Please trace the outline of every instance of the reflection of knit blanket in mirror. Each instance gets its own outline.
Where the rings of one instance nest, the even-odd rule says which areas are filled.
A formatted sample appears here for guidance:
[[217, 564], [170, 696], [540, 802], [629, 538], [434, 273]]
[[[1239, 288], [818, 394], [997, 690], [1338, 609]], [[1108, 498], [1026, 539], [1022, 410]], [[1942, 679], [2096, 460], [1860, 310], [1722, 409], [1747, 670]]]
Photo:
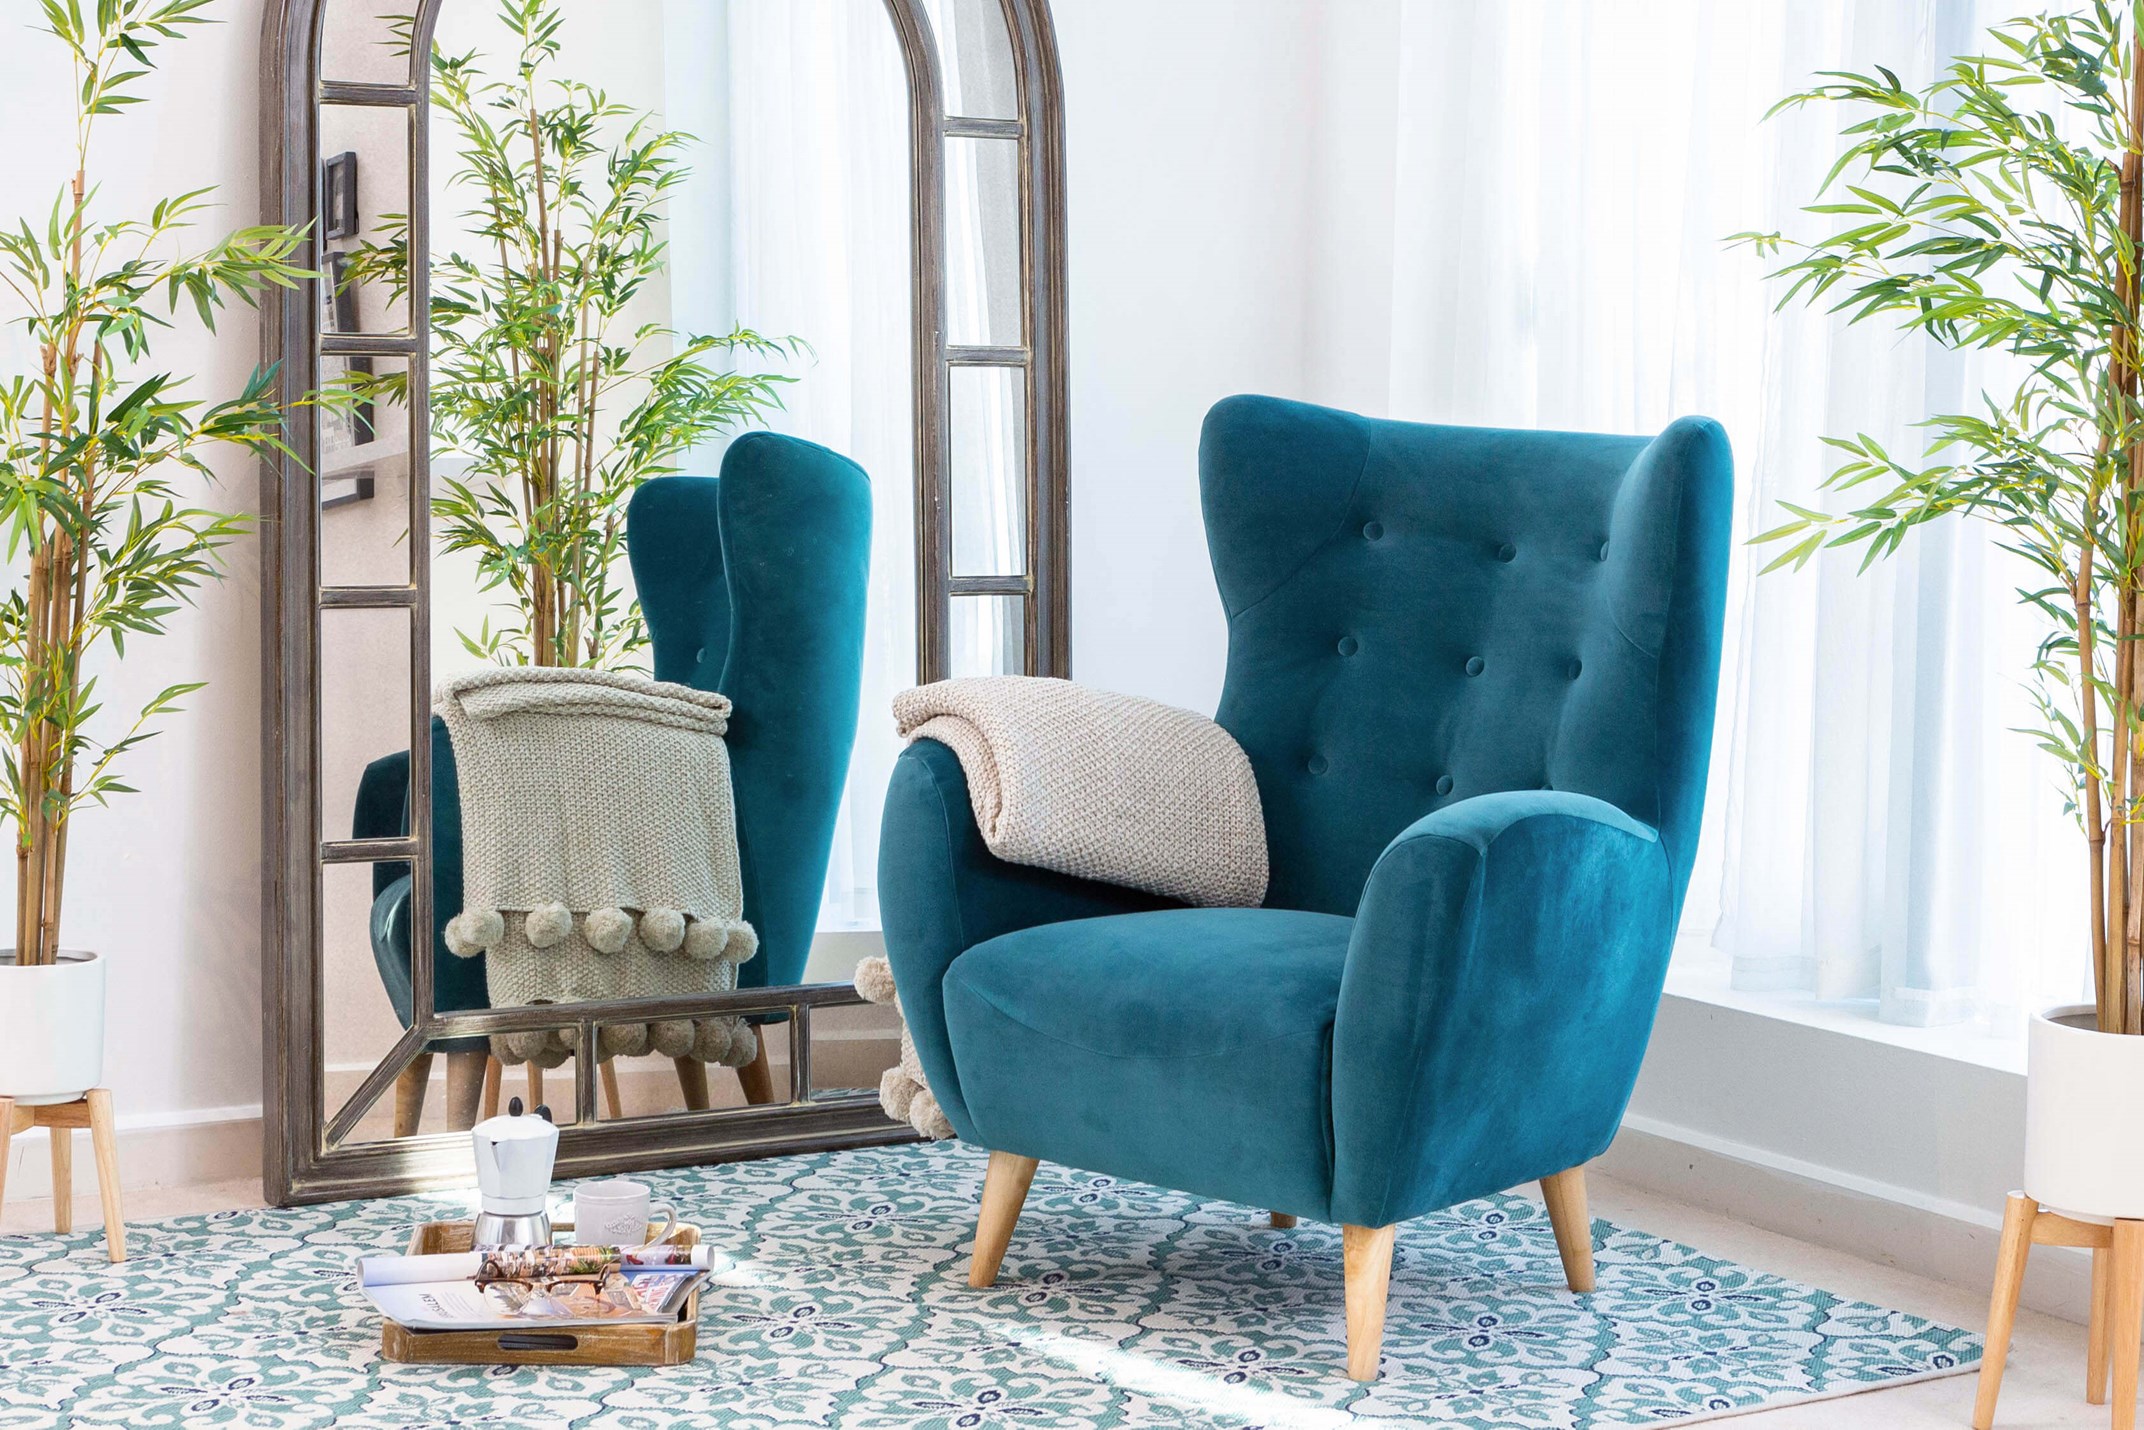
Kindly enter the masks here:
[[[492, 1006], [723, 992], [736, 987], [736, 966], [756, 953], [756, 934], [744, 920], [728, 759], [723, 739], [731, 704], [723, 696], [626, 674], [565, 668], [519, 667], [482, 671], [443, 685], [436, 706], [451, 736], [459, 775], [463, 826], [464, 908], [444, 929], [449, 950], [464, 957], [483, 955]], [[601, 1055], [658, 1053], [742, 1066], [757, 1052], [753, 1032], [737, 1017], [606, 1026], [600, 1036]], [[556, 1066], [574, 1051], [577, 1034], [569, 1030], [495, 1036], [494, 1051], [504, 1061]]]

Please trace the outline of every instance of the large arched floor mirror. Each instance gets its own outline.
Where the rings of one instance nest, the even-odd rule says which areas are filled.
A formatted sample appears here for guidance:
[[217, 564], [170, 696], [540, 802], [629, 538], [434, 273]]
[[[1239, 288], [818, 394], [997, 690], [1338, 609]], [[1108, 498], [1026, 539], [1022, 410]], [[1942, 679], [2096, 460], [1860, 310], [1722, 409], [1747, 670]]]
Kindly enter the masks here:
[[[563, 1123], [561, 1175], [901, 1139], [874, 1092], [897, 1047], [888, 1012], [859, 1005], [846, 976], [874, 939], [877, 810], [896, 748], [886, 701], [908, 683], [970, 673], [1067, 674], [1063, 166], [1057, 67], [1046, 0], [511, 0], [519, 29], [493, 0], [270, 0], [264, 51], [264, 196], [268, 222], [311, 223], [317, 283], [264, 305], [264, 340], [290, 414], [290, 453], [263, 474], [267, 1194], [280, 1204], [409, 1189], [468, 1175], [465, 1126], [501, 1093], [542, 1097]], [[426, 932], [459, 896], [441, 792], [432, 692], [459, 672], [568, 648], [590, 664], [649, 670], [623, 537], [592, 521], [597, 614], [567, 622], [520, 580], [535, 545], [488, 493], [500, 470], [500, 419], [531, 363], [560, 362], [557, 345], [499, 343], [498, 312], [527, 299], [529, 230], [560, 273], [582, 273], [575, 341], [619, 347], [614, 392], [593, 375], [547, 418], [590, 452], [584, 470], [613, 469], [715, 476], [735, 436], [762, 426], [833, 448], [868, 473], [871, 536], [857, 726], [808, 960], [775, 983], [679, 997], [510, 1005], [438, 958]], [[758, 1035], [749, 1061], [616, 1041], [608, 1030], [748, 1015]], [[645, 418], [658, 388], [693, 413]], [[561, 145], [586, 145], [583, 169], [562, 178]]]

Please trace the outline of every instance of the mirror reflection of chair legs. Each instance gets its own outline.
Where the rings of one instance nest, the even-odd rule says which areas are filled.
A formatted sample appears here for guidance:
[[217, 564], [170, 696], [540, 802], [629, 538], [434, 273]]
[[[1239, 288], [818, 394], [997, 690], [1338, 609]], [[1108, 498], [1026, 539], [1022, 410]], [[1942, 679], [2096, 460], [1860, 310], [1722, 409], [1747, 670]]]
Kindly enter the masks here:
[[[446, 1053], [446, 1131], [466, 1131], [478, 1121], [497, 1115], [505, 1066], [488, 1053], [463, 1051]], [[434, 1053], [419, 1053], [395, 1080], [393, 1133], [399, 1139], [420, 1133], [434, 1065]], [[776, 1101], [767, 1040], [763, 1037], [753, 1061], [735, 1070], [744, 1101], [749, 1105], [764, 1105]], [[684, 1110], [705, 1111], [713, 1106], [706, 1064], [696, 1058], [673, 1058]], [[615, 1059], [604, 1059], [598, 1066], [605, 1119], [618, 1120], [626, 1116]], [[525, 1065], [529, 1106], [545, 1105], [543, 1069], [533, 1062]]]

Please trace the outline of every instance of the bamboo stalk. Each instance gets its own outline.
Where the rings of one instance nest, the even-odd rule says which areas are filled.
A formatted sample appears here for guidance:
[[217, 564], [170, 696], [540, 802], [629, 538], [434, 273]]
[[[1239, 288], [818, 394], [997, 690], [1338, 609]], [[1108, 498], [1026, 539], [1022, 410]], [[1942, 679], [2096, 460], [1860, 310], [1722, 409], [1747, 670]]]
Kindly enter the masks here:
[[2121, 543], [2118, 562], [2110, 572], [2116, 579], [2116, 639], [2112, 748], [2115, 798], [2110, 814], [2116, 825], [2107, 919], [2115, 968], [2101, 999], [2099, 1026], [2130, 1034], [2144, 1034], [2144, 911], [2144, 871], [2137, 857], [2138, 744], [2137, 661], [2140, 536], [2138, 513], [2144, 449], [2129, 430], [2135, 422], [2140, 356], [2138, 348], [2139, 246], [2144, 240], [2144, 150], [2139, 127], [2144, 120], [2144, 63], [2139, 62], [2140, 31], [2131, 29], [2129, 104], [2119, 182], [2118, 223], [2123, 242], [2117, 256], [2117, 296], [2124, 320], [2110, 338], [2114, 435], [2121, 434], [2117, 466], [2121, 491], [2117, 509]]

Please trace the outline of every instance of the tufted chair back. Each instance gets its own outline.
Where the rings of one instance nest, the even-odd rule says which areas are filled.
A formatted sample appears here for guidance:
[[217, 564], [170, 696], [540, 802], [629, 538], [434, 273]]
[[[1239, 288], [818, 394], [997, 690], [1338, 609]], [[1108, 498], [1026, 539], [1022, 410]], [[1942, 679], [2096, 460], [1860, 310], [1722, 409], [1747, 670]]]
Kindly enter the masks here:
[[1726, 574], [1730, 460], [1724, 432], [1713, 422], [1685, 418], [1654, 438], [1464, 428], [1378, 420], [1284, 400], [1238, 396], [1217, 404], [1206, 419], [1200, 450], [1202, 500], [1211, 560], [1229, 624], [1226, 683], [1217, 718], [1246, 749], [1262, 793], [1272, 866], [1267, 906], [1352, 914], [1379, 851], [1411, 822], [1451, 802], [1500, 790], [1556, 788], [1601, 798], [1660, 831], [1682, 896], [1697, 840], [1713, 711], [1708, 678], [1718, 659], [1717, 611]]

